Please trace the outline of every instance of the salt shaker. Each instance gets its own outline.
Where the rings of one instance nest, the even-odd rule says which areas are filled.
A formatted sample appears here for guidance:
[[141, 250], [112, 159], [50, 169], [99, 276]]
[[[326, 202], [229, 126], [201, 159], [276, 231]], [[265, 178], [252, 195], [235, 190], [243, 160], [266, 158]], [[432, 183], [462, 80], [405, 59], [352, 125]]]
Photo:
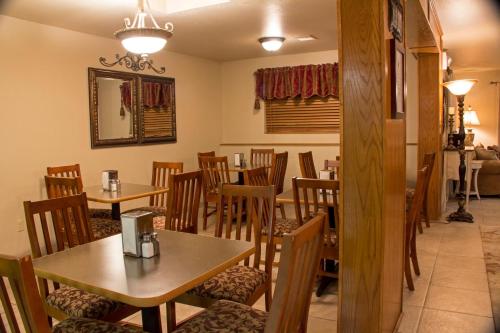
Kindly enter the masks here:
[[160, 248], [158, 238], [158, 234], [157, 232], [153, 232], [151, 235], [151, 242], [153, 243], [154, 251], [154, 255], [156, 256], [160, 254]]
[[154, 250], [154, 246], [151, 240], [151, 235], [147, 233], [145, 233], [144, 235], [143, 233], [143, 238], [141, 246], [142, 252], [142, 257], [145, 258], [151, 258], [155, 255]]

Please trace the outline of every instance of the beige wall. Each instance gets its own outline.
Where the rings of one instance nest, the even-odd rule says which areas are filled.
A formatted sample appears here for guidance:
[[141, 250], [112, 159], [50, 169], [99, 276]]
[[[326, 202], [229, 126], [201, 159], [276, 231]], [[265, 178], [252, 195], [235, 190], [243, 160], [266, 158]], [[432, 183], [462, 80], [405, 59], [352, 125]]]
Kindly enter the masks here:
[[[23, 200], [37, 200], [44, 195], [42, 180], [46, 166], [80, 162], [85, 184], [98, 184], [100, 180], [100, 171], [109, 168], [118, 169], [121, 181], [145, 183], [150, 182], [151, 164], [153, 160], [177, 160], [185, 162], [185, 170], [196, 168], [195, 151], [217, 149], [221, 139], [221, 96], [220, 63], [168, 52], [153, 56], [157, 65], [166, 67], [166, 75], [176, 79], [176, 95], [178, 138], [177, 144], [169, 144], [90, 150], [87, 67], [101, 67], [98, 61], [100, 55], [112, 60], [115, 53], [124, 54], [123, 49], [117, 41], [6, 17], [0, 15], [0, 43], [2, 50], [0, 64], [0, 98], [2, 102], [0, 115], [2, 151], [0, 170], [0, 253], [20, 254], [29, 250], [22, 206]], [[143, 204], [136, 200], [133, 205]], [[113, 68], [123, 71], [122, 67]]]
[[[338, 61], [338, 50], [249, 59], [222, 63], [222, 89], [223, 93], [222, 100], [222, 145], [220, 150], [222, 154], [228, 154], [231, 160], [233, 152], [244, 152], [247, 159], [251, 148], [266, 148], [273, 147], [277, 151], [289, 151], [289, 158], [285, 186], [290, 187], [290, 180], [292, 176], [301, 175], [298, 163], [298, 152], [302, 152], [312, 150], [315, 158], [316, 169], [321, 169], [324, 159], [334, 159], [336, 155], [340, 155], [340, 134], [265, 134], [264, 121], [265, 112], [263, 102], [260, 110], [254, 110], [255, 90], [255, 83], [253, 74], [258, 68], [289, 66], [312, 64], [333, 63]], [[275, 146], [258, 146], [259, 143], [273, 144]], [[324, 144], [332, 143], [328, 146], [318, 146], [313, 144]]]
[[481, 125], [472, 127], [475, 134], [474, 144], [482, 143], [485, 147], [491, 145], [498, 144], [498, 123], [499, 111], [497, 91], [495, 85], [490, 84], [491, 81], [500, 81], [500, 70], [493, 70], [491, 71], [474, 72], [466, 71], [456, 71], [453, 79], [463, 79], [467, 78], [480, 80], [465, 97], [465, 106], [467, 110], [469, 104], [476, 111]]

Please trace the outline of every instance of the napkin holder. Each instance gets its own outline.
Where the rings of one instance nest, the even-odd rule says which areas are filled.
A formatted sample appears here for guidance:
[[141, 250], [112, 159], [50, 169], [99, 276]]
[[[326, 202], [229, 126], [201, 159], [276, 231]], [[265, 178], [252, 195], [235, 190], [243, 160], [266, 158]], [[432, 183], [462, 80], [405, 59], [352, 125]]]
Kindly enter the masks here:
[[142, 211], [134, 211], [127, 213], [121, 214], [122, 238], [123, 250], [123, 254], [135, 257], [141, 257], [142, 253], [141, 246], [142, 234], [147, 233], [153, 233], [153, 216], [152, 212]]
[[234, 166], [237, 167], [242, 167], [244, 162], [244, 154], [242, 153], [235, 153], [234, 156]]
[[108, 191], [110, 191], [110, 180], [117, 180], [118, 178], [118, 170], [106, 170], [102, 171], [102, 184], [103, 190]]

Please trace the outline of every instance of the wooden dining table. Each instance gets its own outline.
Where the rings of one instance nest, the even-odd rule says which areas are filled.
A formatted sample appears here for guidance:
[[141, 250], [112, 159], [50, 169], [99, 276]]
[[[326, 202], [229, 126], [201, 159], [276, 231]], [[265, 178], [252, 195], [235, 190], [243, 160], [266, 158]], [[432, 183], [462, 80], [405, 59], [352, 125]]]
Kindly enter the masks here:
[[238, 184], [240, 185], [244, 185], [244, 171], [246, 170], [250, 170], [255, 169], [261, 167], [266, 167], [268, 173], [270, 168], [271, 170], [271, 166], [264, 165], [250, 164], [245, 164], [245, 166], [235, 166], [234, 164], [230, 164], [228, 169], [230, 172], [234, 172], [238, 173]]
[[148, 185], [127, 183], [122, 183], [120, 191], [115, 191], [117, 192], [103, 190], [102, 185], [97, 185], [85, 187], [83, 189], [87, 196], [87, 200], [95, 202], [112, 204], [112, 218], [116, 220], [120, 220], [120, 203], [126, 201], [147, 197], [158, 194], [168, 192], [168, 188]]
[[34, 270], [37, 276], [51, 280], [124, 303], [141, 308], [142, 313], [143, 329], [151, 333], [162, 332], [159, 305], [174, 299], [189, 290], [253, 254], [255, 250], [253, 243], [165, 230], [157, 230], [160, 244], [160, 255], [149, 259], [139, 258], [123, 255], [121, 234], [109, 237], [39, 258], [33, 260]]

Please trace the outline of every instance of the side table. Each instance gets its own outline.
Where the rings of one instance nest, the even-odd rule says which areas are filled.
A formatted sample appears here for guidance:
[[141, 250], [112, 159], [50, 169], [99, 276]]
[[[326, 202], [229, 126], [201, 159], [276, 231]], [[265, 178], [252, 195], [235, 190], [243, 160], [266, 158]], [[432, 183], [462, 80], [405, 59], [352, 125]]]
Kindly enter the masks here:
[[472, 191], [468, 194], [475, 194], [478, 200], [480, 200], [481, 199], [479, 194], [478, 185], [477, 186], [478, 182], [477, 180], [479, 171], [482, 167], [483, 161], [481, 160], [472, 160], [471, 164], [471, 168], [473, 173], [473, 177], [474, 191]]

